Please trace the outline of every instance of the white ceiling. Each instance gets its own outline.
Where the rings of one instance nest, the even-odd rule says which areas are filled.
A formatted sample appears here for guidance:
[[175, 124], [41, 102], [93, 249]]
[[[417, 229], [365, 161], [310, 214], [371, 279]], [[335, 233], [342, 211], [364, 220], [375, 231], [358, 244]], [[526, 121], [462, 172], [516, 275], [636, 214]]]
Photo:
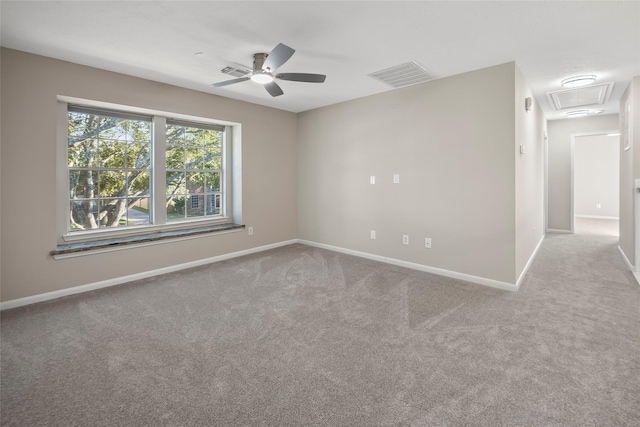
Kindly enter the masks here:
[[[561, 79], [580, 74], [597, 74], [598, 83], [613, 81], [615, 85], [609, 102], [601, 106], [588, 107], [608, 113], [618, 112], [620, 98], [632, 77], [640, 75], [640, 2], [494, 1], [451, 2], [441, 1], [338, 1], [256, 1], [163, 1], [5, 1], [0, 2], [2, 46], [295, 112], [303, 111], [394, 89], [366, 75], [409, 61], [416, 61], [440, 78], [516, 60], [548, 119], [564, 118], [564, 111], [555, 112], [544, 93], [560, 89]], [[219, 71], [231, 61], [251, 66], [253, 53], [269, 52], [279, 41], [297, 50], [294, 56], [277, 71], [319, 73], [328, 75], [324, 84], [278, 81], [286, 94], [274, 99], [257, 84], [251, 81], [216, 89], [210, 84], [233, 78]]]

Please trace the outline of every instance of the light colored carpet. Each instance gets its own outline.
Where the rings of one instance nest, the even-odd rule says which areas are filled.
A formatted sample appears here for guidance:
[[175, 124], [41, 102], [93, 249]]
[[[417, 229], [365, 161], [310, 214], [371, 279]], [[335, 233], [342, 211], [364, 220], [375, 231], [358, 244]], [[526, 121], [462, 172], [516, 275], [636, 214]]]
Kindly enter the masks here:
[[301, 245], [294, 245], [179, 273], [2, 312], [1, 419], [2, 426], [232, 426], [236, 425], [305, 426], [473, 425], [488, 426], [639, 426], [640, 418], [640, 288], [620, 257], [614, 237], [552, 234], [546, 238], [519, 292], [511, 293]]

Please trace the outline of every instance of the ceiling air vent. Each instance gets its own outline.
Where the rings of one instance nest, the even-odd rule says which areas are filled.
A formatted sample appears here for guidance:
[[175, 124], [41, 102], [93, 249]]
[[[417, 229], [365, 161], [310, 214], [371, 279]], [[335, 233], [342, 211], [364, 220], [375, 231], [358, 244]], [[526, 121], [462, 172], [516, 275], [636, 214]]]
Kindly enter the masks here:
[[406, 63], [369, 74], [369, 76], [395, 88], [399, 88], [425, 82], [437, 78], [432, 73], [414, 61]]
[[610, 82], [608, 83], [596, 84], [577, 88], [567, 89], [546, 93], [547, 97], [551, 105], [557, 110], [579, 107], [590, 105], [602, 105], [607, 101], [612, 91], [614, 83]]
[[240, 68], [241, 67], [227, 66], [220, 71], [223, 73], [228, 74], [235, 77], [244, 77], [250, 74], [251, 74], [252, 70], [250, 70], [244, 67]]

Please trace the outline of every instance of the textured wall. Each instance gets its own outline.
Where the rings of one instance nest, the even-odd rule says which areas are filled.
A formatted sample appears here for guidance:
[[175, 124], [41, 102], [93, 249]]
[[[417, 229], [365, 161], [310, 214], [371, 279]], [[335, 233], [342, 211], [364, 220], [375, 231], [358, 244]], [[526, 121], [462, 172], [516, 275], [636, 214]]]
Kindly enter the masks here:
[[[509, 63], [302, 113], [298, 123], [299, 144], [298, 157], [299, 236], [303, 239], [510, 283], [516, 281], [515, 242], [515, 167], [514, 163], [515, 115], [515, 63]], [[424, 249], [424, 237], [432, 237], [432, 249]], [[402, 234], [410, 235], [410, 245], [402, 245]], [[377, 240], [370, 240], [369, 230], [377, 230]], [[393, 184], [393, 174], [400, 174], [400, 184]], [[376, 185], [368, 183], [372, 175], [376, 176]]]
[[[1, 66], [2, 112], [2, 192], [2, 300], [5, 301], [147, 271], [295, 238], [297, 231], [295, 182], [296, 164], [296, 114], [237, 101], [199, 92], [2, 48]], [[55, 261], [49, 254], [56, 246], [56, 113], [57, 97], [61, 95], [237, 122], [243, 124], [243, 222], [254, 227], [256, 234], [233, 233]]]

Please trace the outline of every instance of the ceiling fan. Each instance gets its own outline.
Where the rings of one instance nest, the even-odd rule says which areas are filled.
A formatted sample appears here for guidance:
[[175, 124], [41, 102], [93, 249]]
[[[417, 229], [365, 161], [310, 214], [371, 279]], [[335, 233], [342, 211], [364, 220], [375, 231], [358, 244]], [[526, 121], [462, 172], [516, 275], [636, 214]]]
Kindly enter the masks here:
[[[327, 76], [320, 74], [298, 73], [276, 73], [275, 70], [284, 64], [294, 54], [295, 50], [281, 43], [279, 43], [269, 54], [263, 53], [258, 53], [254, 54], [253, 70], [245, 69], [234, 69], [238, 74], [247, 74], [242, 77], [212, 84], [215, 87], [221, 87], [250, 80], [262, 84], [270, 95], [274, 97], [284, 94], [281, 88], [275, 81], [276, 79], [301, 82], [316, 83], [323, 83]], [[221, 71], [225, 72], [231, 67], [227, 67]]]

